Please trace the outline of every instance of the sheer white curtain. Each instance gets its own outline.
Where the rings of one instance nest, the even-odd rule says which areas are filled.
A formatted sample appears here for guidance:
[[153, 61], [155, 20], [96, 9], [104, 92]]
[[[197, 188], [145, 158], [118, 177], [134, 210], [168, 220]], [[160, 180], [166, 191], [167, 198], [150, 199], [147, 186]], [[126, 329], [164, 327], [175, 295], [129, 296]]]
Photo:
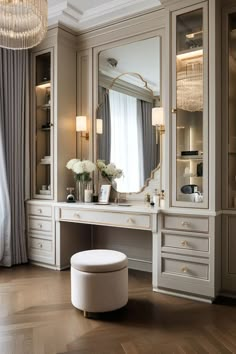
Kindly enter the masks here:
[[138, 129], [137, 108], [137, 98], [123, 94], [113, 90], [110, 90], [109, 95], [110, 103], [111, 125], [111, 155], [110, 160], [115, 163], [117, 167], [122, 169], [124, 173], [124, 177], [116, 180], [117, 184], [117, 190], [120, 192], [125, 192], [130, 191], [135, 192], [139, 191], [143, 184], [144, 177], [143, 174], [143, 149], [142, 142], [140, 139], [140, 129]]
[[6, 266], [11, 266], [11, 248], [10, 241], [11, 243], [10, 232], [10, 227], [11, 223], [10, 214], [10, 205], [8, 189], [6, 174], [4, 154], [2, 138], [0, 132], [0, 164], [1, 168], [0, 179], [0, 264]]

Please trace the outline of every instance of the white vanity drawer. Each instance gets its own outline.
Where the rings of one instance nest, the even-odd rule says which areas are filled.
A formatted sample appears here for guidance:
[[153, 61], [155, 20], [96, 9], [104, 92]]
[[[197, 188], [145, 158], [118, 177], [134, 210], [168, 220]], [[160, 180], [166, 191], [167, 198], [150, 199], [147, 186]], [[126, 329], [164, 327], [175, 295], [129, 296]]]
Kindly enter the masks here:
[[50, 232], [52, 231], [52, 222], [51, 220], [47, 220], [39, 218], [29, 217], [28, 220], [28, 230], [31, 231], [35, 230], [39, 231]]
[[209, 265], [207, 264], [195, 262], [190, 262], [186, 260], [182, 260], [178, 259], [179, 260], [164, 257], [163, 259], [162, 257], [162, 273], [169, 274], [186, 277], [201, 279], [208, 280], [209, 278]]
[[207, 252], [209, 251], [209, 238], [207, 237], [203, 237], [184, 235], [175, 235], [167, 233], [162, 233], [162, 247], [178, 248], [181, 249], [198, 251]]
[[52, 215], [52, 207], [50, 206], [40, 205], [36, 205], [28, 204], [27, 207], [28, 215], [42, 216], [51, 217]]
[[53, 264], [55, 263], [55, 253], [53, 247], [53, 242], [49, 240], [42, 239], [29, 237], [28, 240], [28, 256], [31, 261], [42, 262], [42, 263]]
[[145, 229], [151, 229], [151, 220], [150, 215], [115, 212], [111, 212], [91, 210], [87, 211], [84, 210], [61, 208], [60, 213], [60, 220], [79, 222], [83, 223], [100, 224], [104, 224], [104, 225], [130, 228]]
[[199, 232], [208, 233], [209, 229], [209, 221], [207, 217], [197, 217], [181, 216], [177, 216], [165, 215], [164, 218], [164, 228], [167, 229], [179, 230], [188, 231], [192, 231]]
[[43, 251], [51, 252], [52, 250], [52, 241], [43, 239], [35, 238], [29, 238], [30, 242], [30, 248], [39, 249]]

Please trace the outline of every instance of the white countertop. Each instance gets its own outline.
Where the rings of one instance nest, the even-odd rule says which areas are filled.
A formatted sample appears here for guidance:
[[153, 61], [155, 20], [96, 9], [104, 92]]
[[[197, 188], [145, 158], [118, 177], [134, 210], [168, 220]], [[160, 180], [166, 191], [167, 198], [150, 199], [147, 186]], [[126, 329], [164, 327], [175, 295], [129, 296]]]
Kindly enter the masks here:
[[157, 207], [148, 205], [147, 206], [143, 203], [123, 203], [119, 204], [113, 203], [106, 204], [94, 203], [81, 203], [77, 202], [73, 203], [62, 202], [58, 202], [54, 205], [58, 207], [69, 208], [77, 208], [87, 210], [96, 210], [120, 212], [130, 212], [150, 214], [157, 214], [159, 213], [161, 209]]

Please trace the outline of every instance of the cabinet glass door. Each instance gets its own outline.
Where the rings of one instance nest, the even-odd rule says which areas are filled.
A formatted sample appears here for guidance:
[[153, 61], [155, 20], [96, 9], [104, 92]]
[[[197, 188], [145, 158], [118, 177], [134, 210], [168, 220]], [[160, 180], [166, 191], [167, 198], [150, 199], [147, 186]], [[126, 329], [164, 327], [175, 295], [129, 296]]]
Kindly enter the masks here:
[[35, 119], [34, 126], [34, 197], [41, 199], [52, 199], [52, 136], [52, 112], [51, 108], [52, 106], [51, 67], [51, 52], [47, 52], [35, 56], [34, 66], [35, 70], [34, 76], [35, 82], [34, 89], [35, 91], [34, 104]]
[[228, 131], [228, 208], [236, 208], [236, 120], [235, 116], [236, 108], [236, 99], [235, 101], [236, 93], [236, 13], [229, 14], [228, 23], [228, 69], [229, 67], [228, 74]]
[[173, 159], [174, 185], [172, 197], [172, 204], [178, 206], [206, 207], [208, 202], [207, 179], [207, 147], [208, 133], [207, 92], [207, 84], [205, 81], [207, 77], [207, 73], [206, 56], [205, 56], [207, 41], [204, 34], [205, 29], [205, 13], [206, 9], [193, 7], [190, 11], [184, 13], [182, 12], [175, 13], [174, 20], [174, 28], [173, 37], [175, 42], [173, 46], [175, 48], [173, 60], [173, 107], [172, 111], [173, 143]]

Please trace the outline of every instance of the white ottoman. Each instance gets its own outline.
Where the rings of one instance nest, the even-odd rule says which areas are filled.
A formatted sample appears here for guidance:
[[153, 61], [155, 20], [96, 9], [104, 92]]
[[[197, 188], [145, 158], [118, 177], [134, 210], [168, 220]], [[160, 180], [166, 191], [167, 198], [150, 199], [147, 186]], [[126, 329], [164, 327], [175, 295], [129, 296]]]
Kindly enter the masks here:
[[118, 251], [98, 249], [84, 251], [74, 254], [71, 258], [71, 300], [73, 305], [77, 308], [83, 311], [86, 317], [87, 312], [105, 312], [118, 309], [126, 305], [128, 301], [128, 261], [126, 255]]

